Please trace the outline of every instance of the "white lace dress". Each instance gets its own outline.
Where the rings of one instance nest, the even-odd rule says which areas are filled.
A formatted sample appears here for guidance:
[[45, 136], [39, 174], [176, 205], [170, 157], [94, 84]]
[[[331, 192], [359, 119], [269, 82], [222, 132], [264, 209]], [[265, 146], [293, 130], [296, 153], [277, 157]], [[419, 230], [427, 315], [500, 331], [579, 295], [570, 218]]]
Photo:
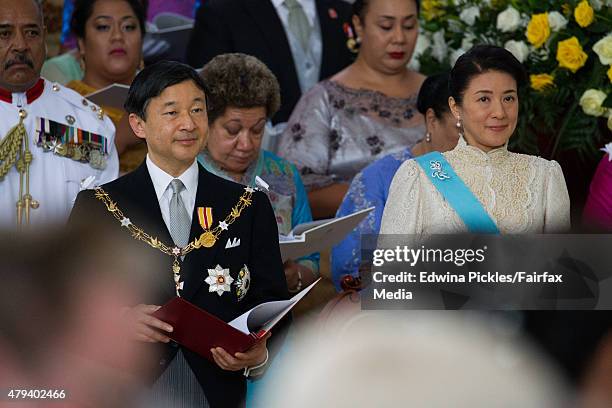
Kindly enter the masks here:
[[[458, 175], [466, 184], [495, 222], [501, 233], [507, 234], [564, 232], [570, 229], [570, 200], [562, 171], [557, 161], [549, 161], [539, 157], [509, 152], [505, 146], [486, 153], [469, 145], [461, 138], [456, 148], [443, 154]], [[466, 232], [466, 226], [433, 185], [415, 160], [408, 160], [399, 168], [392, 182], [388, 199], [384, 210], [380, 234], [433, 234]]]

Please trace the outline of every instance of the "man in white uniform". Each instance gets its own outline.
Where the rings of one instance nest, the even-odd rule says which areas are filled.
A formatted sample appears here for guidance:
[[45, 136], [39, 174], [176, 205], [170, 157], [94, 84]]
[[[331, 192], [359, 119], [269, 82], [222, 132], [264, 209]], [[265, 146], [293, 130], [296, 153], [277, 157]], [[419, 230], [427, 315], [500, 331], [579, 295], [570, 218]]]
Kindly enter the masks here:
[[62, 223], [67, 219], [77, 194], [82, 189], [109, 182], [118, 176], [118, 159], [114, 143], [115, 128], [110, 120], [98, 107], [71, 90], [45, 80], [39, 76], [46, 53], [42, 11], [36, 0], [0, 0], [0, 228], [12, 228], [20, 224]]

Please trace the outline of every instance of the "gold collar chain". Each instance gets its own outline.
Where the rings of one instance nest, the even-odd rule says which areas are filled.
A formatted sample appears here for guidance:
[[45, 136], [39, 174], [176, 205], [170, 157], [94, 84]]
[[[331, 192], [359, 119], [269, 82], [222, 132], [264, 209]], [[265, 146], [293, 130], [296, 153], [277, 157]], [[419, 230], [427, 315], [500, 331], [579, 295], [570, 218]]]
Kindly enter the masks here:
[[150, 235], [133, 223], [123, 213], [117, 205], [100, 186], [95, 189], [95, 198], [103, 202], [108, 210], [121, 224], [121, 226], [127, 228], [133, 238], [144, 242], [150, 246], [159, 250], [165, 254], [174, 257], [172, 269], [176, 290], [177, 296], [180, 296], [179, 291], [183, 289], [183, 282], [180, 282], [180, 264], [178, 258], [183, 257], [195, 249], [203, 247], [210, 248], [215, 244], [219, 236], [223, 230], [227, 230], [232, 223], [241, 216], [242, 211], [252, 203], [252, 196], [254, 189], [250, 187], [246, 187], [244, 192], [236, 204], [225, 219], [212, 229], [205, 229], [203, 233], [185, 246], [181, 248], [177, 246], [169, 246], [157, 238]]

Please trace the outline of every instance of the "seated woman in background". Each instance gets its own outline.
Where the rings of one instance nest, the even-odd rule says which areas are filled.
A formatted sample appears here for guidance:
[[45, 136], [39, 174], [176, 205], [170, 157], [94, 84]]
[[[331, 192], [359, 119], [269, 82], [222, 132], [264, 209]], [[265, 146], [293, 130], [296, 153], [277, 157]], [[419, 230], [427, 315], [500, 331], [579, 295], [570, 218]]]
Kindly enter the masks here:
[[302, 97], [295, 109], [281, 138], [279, 150], [287, 160], [296, 164], [303, 176], [315, 218], [333, 217], [347, 191], [352, 178], [372, 161], [387, 154], [412, 148], [424, 135], [423, 117], [416, 111], [416, 96], [424, 79], [423, 75], [405, 68], [413, 53], [418, 33], [418, 0], [357, 0], [353, 5], [354, 14], [353, 21], [360, 44], [359, 53], [355, 62], [331, 78], [318, 84]]
[[341, 217], [369, 207], [375, 207], [354, 231], [332, 249], [332, 277], [337, 290], [341, 289], [340, 283], [343, 277], [347, 275], [358, 277], [362, 259], [361, 248], [361, 241], [362, 235], [367, 234], [377, 235], [379, 231], [384, 207], [387, 200], [392, 179], [400, 165], [405, 161], [432, 151], [444, 152], [452, 149], [456, 146], [459, 135], [448, 104], [449, 93], [448, 88], [448, 73], [428, 77], [423, 83], [417, 99], [417, 109], [425, 118], [426, 133], [424, 139], [412, 148], [407, 148], [400, 152], [387, 155], [371, 164], [354, 177], [347, 194], [344, 198], [336, 216]]
[[[140, 0], [76, 0], [71, 21], [71, 28], [77, 39], [78, 47], [84, 66], [84, 76], [82, 80], [71, 81], [66, 85], [84, 96], [115, 83], [130, 85], [138, 70], [142, 60], [142, 42], [145, 30], [145, 11]], [[124, 173], [132, 170], [142, 163], [146, 155], [146, 145], [132, 133], [122, 109], [102, 105], [104, 112], [111, 118], [117, 129], [115, 141], [120, 158], [120, 171]]]
[[594, 175], [591, 183], [588, 197], [583, 214], [583, 222], [587, 228], [599, 231], [608, 231], [612, 232], [612, 143], [608, 143], [602, 150], [606, 152], [602, 158]]
[[[268, 186], [262, 189], [269, 197], [276, 217], [279, 233], [286, 235], [298, 224], [312, 221], [312, 216], [303, 184], [295, 166], [267, 151], [260, 149], [266, 123], [277, 111], [280, 105], [280, 91], [278, 81], [272, 72], [260, 61], [254, 57], [235, 53], [219, 55], [204, 66], [201, 75], [208, 86], [207, 99], [209, 134], [205, 150], [199, 155], [198, 160], [207, 170], [219, 176], [254, 188], [259, 184], [257, 179], [263, 180]], [[297, 292], [314, 281], [319, 276], [319, 254], [313, 254], [295, 261], [289, 260], [284, 265], [289, 292]]]
[[[516, 128], [519, 109], [518, 88], [525, 83], [526, 74], [520, 62], [508, 50], [490, 45], [480, 45], [473, 48], [459, 58], [450, 73], [449, 86], [450, 93], [449, 104], [458, 128], [463, 130], [455, 149], [437, 156], [433, 153], [405, 162], [398, 170], [392, 182], [381, 225], [381, 234], [420, 234], [469, 232], [478, 233], [540, 233], [561, 232], [570, 228], [570, 201], [562, 171], [558, 163], [534, 156], [512, 153], [507, 150], [507, 143]], [[460, 192], [460, 203], [447, 195], [450, 188]]]

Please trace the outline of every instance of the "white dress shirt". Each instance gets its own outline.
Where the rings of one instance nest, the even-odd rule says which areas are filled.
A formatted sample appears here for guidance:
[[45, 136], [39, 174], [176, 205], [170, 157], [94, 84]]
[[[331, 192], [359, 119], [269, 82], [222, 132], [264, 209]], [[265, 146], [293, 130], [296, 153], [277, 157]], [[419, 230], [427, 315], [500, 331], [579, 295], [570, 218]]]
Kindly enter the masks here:
[[289, 12], [287, 8], [284, 4], [284, 0], [271, 0], [284, 27], [293, 57], [301, 91], [304, 93], [319, 82], [320, 69], [322, 58], [322, 39], [320, 26], [315, 5], [315, 0], [296, 0], [302, 7], [309, 23], [312, 29], [311, 32], [308, 49], [304, 50], [297, 39], [288, 28], [288, 16]]
[[153, 184], [160, 207], [163, 219], [169, 230], [169, 211], [170, 201], [172, 197], [172, 189], [170, 186], [171, 181], [176, 178], [182, 181], [185, 188], [180, 194], [182, 200], [186, 208], [187, 213], [191, 222], [194, 209], [199, 176], [198, 165], [195, 159], [191, 166], [178, 177], [174, 177], [167, 173], [156, 165], [147, 153], [146, 162], [147, 168]]
[[[39, 207], [30, 211], [31, 225], [41, 225], [49, 223], [65, 224], [77, 195], [82, 189], [91, 188], [111, 181], [118, 177], [119, 163], [114, 141], [116, 128], [107, 116], [98, 114], [99, 107], [88, 101], [71, 89], [44, 80], [42, 93], [34, 98], [29, 98], [26, 93], [12, 93], [8, 102], [5, 97], [0, 99], [0, 142], [6, 136], [9, 130], [19, 122], [19, 110], [23, 109], [27, 114], [23, 123], [25, 127], [31, 153], [33, 157], [29, 171], [29, 187], [32, 198], [40, 203]], [[105, 138], [107, 148], [106, 165], [103, 169], [94, 168], [89, 164], [61, 156], [38, 146], [40, 123], [44, 118], [70, 127], [99, 135]], [[13, 165], [3, 180], [0, 180], [0, 228], [14, 228], [17, 222], [16, 203], [19, 198], [20, 184], [20, 175]]]

